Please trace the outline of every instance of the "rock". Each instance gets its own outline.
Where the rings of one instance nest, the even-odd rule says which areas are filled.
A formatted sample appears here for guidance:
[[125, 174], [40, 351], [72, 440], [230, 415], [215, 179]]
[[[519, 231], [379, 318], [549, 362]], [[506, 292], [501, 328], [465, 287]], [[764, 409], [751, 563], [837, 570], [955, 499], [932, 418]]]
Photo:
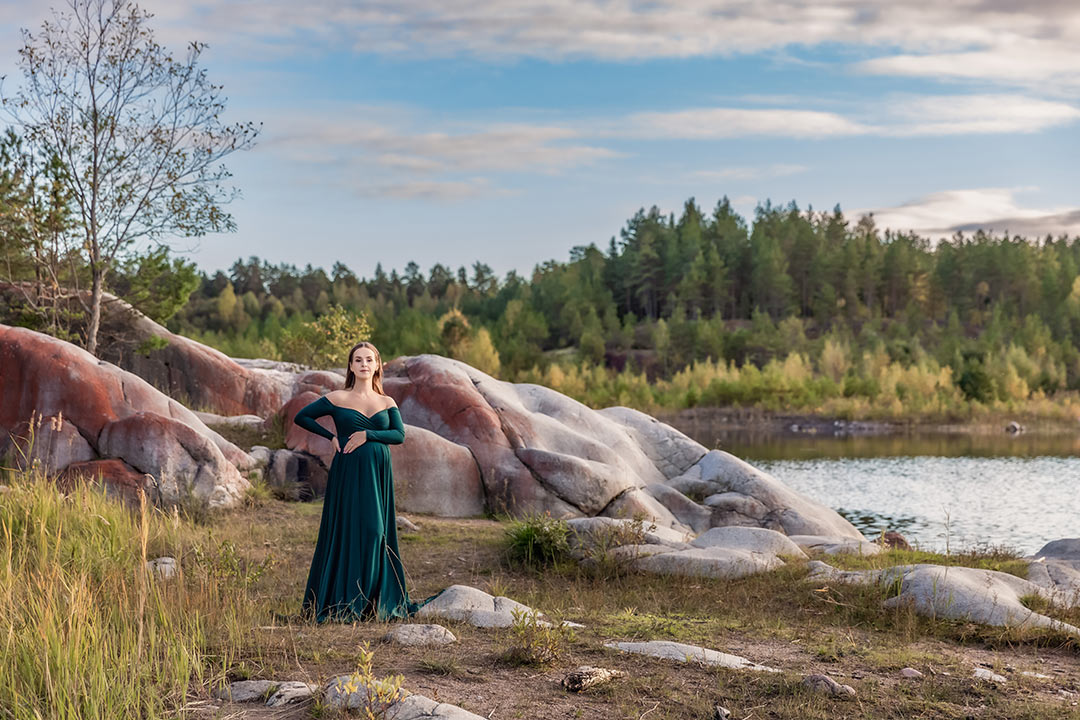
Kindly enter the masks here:
[[833, 510], [792, 490], [771, 476], [728, 453], [713, 449], [681, 476], [672, 479], [668, 484], [685, 493], [703, 494], [704, 489], [710, 494], [705, 503], [713, 508], [711, 522], [713, 526], [738, 525], [762, 527], [781, 531], [789, 535], [816, 535], [846, 537], [862, 540], [863, 536], [854, 526]]
[[390, 446], [394, 474], [396, 507], [402, 511], [450, 517], [469, 517], [483, 514], [486, 508], [485, 489], [477, 462], [469, 448], [441, 437], [435, 433], [408, 423], [405, 427], [405, 440], [403, 444]]
[[602, 512], [603, 516], [620, 519], [644, 518], [660, 527], [670, 528], [680, 533], [687, 534], [693, 533], [691, 529], [677, 520], [673, 513], [663, 505], [650, 494], [639, 488], [630, 488], [615, 498]]
[[462, 363], [437, 356], [425, 355], [398, 359], [386, 365], [384, 387], [397, 402], [406, 421], [469, 448], [477, 460], [490, 509], [515, 513], [550, 512], [556, 517], [577, 516], [598, 513], [624, 491], [667, 479], [642, 447], [640, 433], [632, 433], [626, 426], [557, 392], [535, 385], [506, 383], [497, 380]]
[[386, 707], [373, 706], [366, 688], [362, 686], [350, 693], [348, 686], [353, 677], [348, 674], [332, 679], [325, 688], [324, 703], [330, 708], [336, 710], [354, 710], [364, 714], [366, 710], [371, 716], [393, 720], [427, 720], [431, 718], [444, 718], [448, 720], [484, 720], [480, 717], [457, 706], [438, 702], [421, 695], [412, 694], [402, 688], [400, 699]]
[[636, 570], [653, 574], [724, 579], [734, 579], [775, 569], [784, 565], [784, 562], [774, 555], [720, 547], [709, 547], [651, 555], [633, 560], [630, 566]]
[[451, 644], [456, 642], [456, 638], [448, 629], [436, 624], [404, 624], [393, 627], [383, 638], [388, 641], [407, 646], [438, 646]]
[[662, 483], [654, 483], [645, 487], [643, 491], [650, 495], [666, 508], [682, 526], [689, 527], [694, 533], [700, 533], [711, 527], [710, 522], [712, 514], [712, 510], [695, 502], [681, 492], [670, 486]]
[[[286, 400], [304, 389], [328, 390], [342, 387], [344, 379], [331, 373], [300, 373], [260, 368], [258, 361], [241, 363], [210, 347], [171, 332], [119, 299], [106, 293], [103, 299], [102, 325], [99, 336], [99, 347], [103, 359], [133, 373], [168, 395], [191, 406], [209, 409], [213, 413], [228, 416], [251, 414], [266, 418], [276, 413]], [[149, 339], [159, 347], [143, 349]]]
[[807, 579], [877, 584], [887, 591], [899, 587], [900, 592], [882, 603], [887, 608], [910, 602], [917, 613], [928, 616], [965, 620], [991, 625], [1025, 628], [1041, 627], [1080, 636], [1080, 629], [1030, 610], [1020, 602], [1020, 597], [1038, 595], [1053, 602], [1058, 599], [1057, 594], [1034, 583], [1006, 573], [963, 567], [949, 567], [926, 564], [896, 566], [881, 570], [859, 571], [840, 571], [819, 561], [811, 561], [809, 565], [811, 572]]
[[778, 556], [782, 555], [797, 558], [806, 559], [807, 557], [796, 542], [778, 532], [762, 528], [744, 527], [717, 527], [709, 530], [691, 541], [692, 546], [698, 548], [721, 548], [765, 555]]
[[176, 559], [171, 557], [166, 556], [147, 561], [145, 564], [146, 569], [155, 577], [162, 580], [167, 580], [175, 577], [179, 569]]
[[637, 410], [625, 407], [611, 407], [598, 411], [601, 415], [618, 423], [628, 429], [637, 440], [640, 447], [666, 478], [676, 477], [686, 472], [706, 454], [706, 448], [673, 427]]
[[844, 537], [828, 537], [812, 535], [794, 535], [789, 538], [800, 547], [806, 550], [821, 552], [827, 555], [844, 554], [851, 554], [868, 556], [880, 554], [884, 550], [883, 546], [866, 540]]
[[192, 411], [196, 416], [209, 427], [215, 427], [220, 426], [234, 428], [242, 428], [252, 430], [260, 430], [263, 426], [265, 421], [262, 417], [252, 414], [247, 414], [231, 416], [226, 416], [208, 412], [198, 411]]
[[1006, 683], [1007, 679], [1003, 676], [995, 673], [985, 668], [975, 668], [973, 672], [973, 679], [990, 681], [996, 683]]
[[269, 698], [280, 684], [274, 681], [262, 680], [246, 680], [234, 682], [216, 689], [211, 693], [216, 699], [233, 702], [243, 702], [262, 701]]
[[[131, 373], [99, 360], [76, 346], [30, 330], [0, 325], [0, 398], [0, 431], [10, 431], [36, 412], [48, 417], [62, 415], [102, 458], [117, 458], [140, 471], [153, 474], [160, 487], [195, 488], [194, 496], [222, 504], [237, 503], [248, 483], [236, 472], [254, 467], [253, 459], [206, 426], [193, 413]], [[163, 477], [158, 474], [167, 455], [169, 468], [181, 471], [181, 476]]]
[[779, 672], [779, 670], [755, 663], [742, 657], [696, 646], [671, 641], [619, 642], [606, 642], [603, 646], [625, 652], [684, 662], [697, 662], [711, 666], [759, 671]]
[[420, 528], [408, 518], [401, 515], [397, 515], [396, 520], [396, 525], [398, 530], [406, 532], [419, 532]]
[[1005, 432], [1012, 434], [1018, 434], [1024, 432], [1025, 428], [1020, 424], [1015, 421], [1010, 421], [1005, 428]]
[[249, 452], [249, 454], [253, 459], [255, 461], [256, 467], [265, 468], [269, 466], [273, 452], [269, 447], [256, 445], [252, 447]]
[[280, 707], [285, 705], [297, 703], [309, 699], [318, 688], [318, 685], [292, 681], [287, 681], [279, 684], [277, 689], [266, 702], [266, 705], [270, 707]]
[[304, 453], [284, 449], [276, 451], [272, 454], [266, 477], [269, 485], [279, 496], [289, 499], [305, 501], [324, 496], [328, 479], [328, 472], [318, 459]]
[[564, 688], [572, 692], [579, 692], [607, 683], [614, 679], [625, 676], [624, 671], [588, 666], [581, 666], [567, 673], [561, 681]]
[[155, 502], [165, 504], [183, 504], [193, 498], [211, 508], [229, 507], [238, 503], [250, 485], [211, 440], [183, 422], [150, 412], [138, 412], [105, 424], [98, 438], [98, 452], [103, 455], [122, 458], [137, 470], [153, 476], [156, 480]]
[[137, 505], [139, 491], [146, 493], [148, 501], [155, 502], [157, 482], [153, 476], [139, 471], [119, 459], [104, 459], [69, 465], [57, 478], [58, 487], [68, 488], [77, 482], [103, 482], [108, 496], [121, 498]]
[[923, 677], [923, 673], [914, 668], [908, 667], [904, 667], [899, 673], [901, 677], [910, 679], [914, 679]]
[[713, 708], [712, 720], [728, 720], [731, 716], [731, 712], [726, 708], [717, 704]]
[[535, 612], [527, 606], [505, 597], [494, 597], [476, 588], [462, 585], [451, 585], [419, 610], [416, 618], [442, 617], [468, 623], [478, 627], [490, 628], [511, 627], [514, 622], [514, 611], [527, 614]]
[[812, 674], [805, 677], [802, 682], [803, 686], [812, 691], [827, 695], [833, 697], [856, 697], [856, 691], [849, 685], [841, 684], [826, 675], [820, 674]]
[[884, 545], [889, 549], [896, 549], [908, 551], [912, 549], [905, 537], [901, 533], [894, 531], [886, 531], [882, 537]]
[[689, 549], [689, 535], [670, 528], [653, 525], [649, 522], [603, 517], [569, 519], [567, 523], [571, 530], [570, 544], [572, 549], [577, 548], [593, 549], [597, 547], [608, 548], [631, 544], [641, 544], [656, 545], [674, 549]]
[[1076, 569], [1080, 570], [1080, 538], [1067, 538], [1052, 541], [1043, 546], [1039, 551], [1035, 553], [1035, 557], [1061, 562], [1070, 565]]
[[[96, 454], [88, 441], [81, 435], [76, 427], [65, 419], [62, 412], [45, 417], [34, 414], [30, 421], [20, 423], [10, 431], [10, 442], [6, 435], [0, 438], [0, 455], [10, 454], [15, 466], [21, 470], [36, 466], [49, 473], [58, 473], [73, 464], [86, 462], [96, 458]], [[5, 451], [5, 444], [10, 445]]]

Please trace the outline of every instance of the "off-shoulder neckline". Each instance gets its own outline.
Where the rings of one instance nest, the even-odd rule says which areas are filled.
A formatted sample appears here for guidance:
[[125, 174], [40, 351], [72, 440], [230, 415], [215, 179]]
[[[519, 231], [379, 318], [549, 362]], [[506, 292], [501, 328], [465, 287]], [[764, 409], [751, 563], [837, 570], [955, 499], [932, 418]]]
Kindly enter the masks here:
[[322, 399], [326, 401], [331, 406], [338, 409], [352, 411], [365, 418], [370, 420], [381, 413], [387, 412], [391, 409], [395, 409], [397, 406], [392, 405], [377, 412], [370, 416], [354, 408], [338, 405], [334, 403], [327, 397], [323, 395]]

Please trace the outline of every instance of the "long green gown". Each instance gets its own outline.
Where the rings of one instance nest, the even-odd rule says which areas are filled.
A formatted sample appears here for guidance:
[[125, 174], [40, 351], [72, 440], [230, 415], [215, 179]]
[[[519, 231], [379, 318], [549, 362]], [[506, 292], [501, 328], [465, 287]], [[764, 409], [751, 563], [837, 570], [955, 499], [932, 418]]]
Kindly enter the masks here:
[[356, 410], [338, 406], [323, 396], [300, 410], [293, 421], [301, 427], [331, 440], [335, 435], [315, 421], [328, 414], [333, 419], [342, 448], [353, 433], [362, 430], [367, 431], [367, 441], [350, 453], [336, 452], [330, 467], [318, 538], [303, 600], [303, 612], [312, 613], [317, 622], [401, 618], [414, 614], [422, 604], [409, 600], [397, 539], [393, 480], [389, 445], [404, 442], [404, 428], [398, 408], [392, 406], [369, 417]]

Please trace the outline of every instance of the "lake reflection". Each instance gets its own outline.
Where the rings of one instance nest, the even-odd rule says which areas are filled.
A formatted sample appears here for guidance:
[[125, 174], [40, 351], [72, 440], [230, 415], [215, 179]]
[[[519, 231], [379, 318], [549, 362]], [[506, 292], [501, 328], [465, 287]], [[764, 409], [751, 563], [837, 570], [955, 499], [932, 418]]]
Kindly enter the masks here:
[[924, 549], [957, 550], [983, 545], [1005, 545], [1030, 554], [1052, 539], [1080, 536], [1080, 437], [1063, 435], [993, 435], [939, 434], [842, 437], [803, 435], [765, 435], [687, 427], [681, 429], [705, 444], [737, 454], [797, 490], [841, 512], [866, 535], [873, 538], [885, 529], [896, 529]]

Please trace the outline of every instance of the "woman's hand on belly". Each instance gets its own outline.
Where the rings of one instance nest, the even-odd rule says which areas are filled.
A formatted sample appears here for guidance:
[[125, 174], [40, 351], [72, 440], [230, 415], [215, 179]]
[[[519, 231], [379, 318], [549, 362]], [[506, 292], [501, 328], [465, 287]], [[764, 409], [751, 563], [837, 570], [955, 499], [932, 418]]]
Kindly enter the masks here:
[[350, 453], [366, 443], [366, 431], [361, 430], [353, 433], [349, 438], [343, 450], [344, 453]]

